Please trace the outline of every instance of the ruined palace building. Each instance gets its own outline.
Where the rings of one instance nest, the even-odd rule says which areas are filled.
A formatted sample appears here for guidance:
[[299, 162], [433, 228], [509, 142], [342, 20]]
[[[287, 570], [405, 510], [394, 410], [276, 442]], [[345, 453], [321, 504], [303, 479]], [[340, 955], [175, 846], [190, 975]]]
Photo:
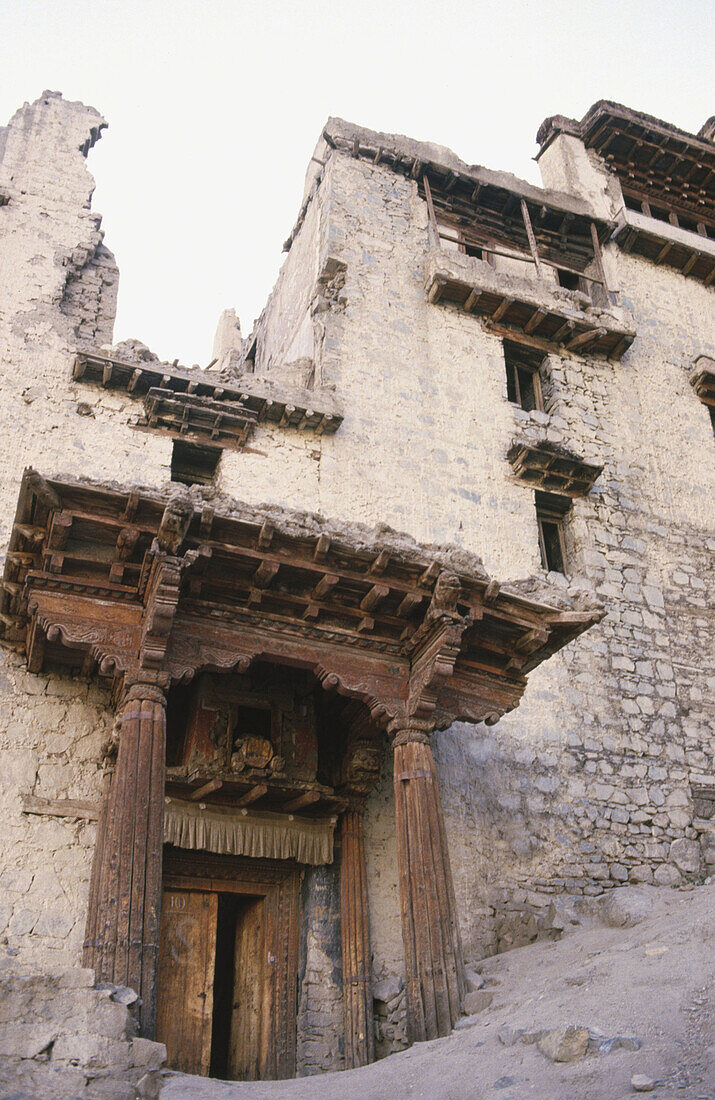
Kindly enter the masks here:
[[[170, 1068], [228, 1079], [283, 1078], [363, 1065], [417, 1041], [445, 1035], [489, 993], [468, 988], [468, 963], [563, 929], [565, 905], [586, 905], [627, 882], [674, 886], [700, 881], [715, 865], [712, 572], [715, 385], [715, 122], [694, 134], [614, 102], [598, 101], [580, 121], [554, 115], [537, 132], [542, 187], [464, 161], [441, 147], [329, 118], [316, 145], [276, 286], [249, 336], [230, 309], [221, 314], [211, 363], [205, 369], [161, 361], [139, 340], [112, 343], [119, 274], [94, 210], [86, 159], [107, 124], [95, 110], [48, 91], [0, 128], [1, 585], [0, 590], [0, 954], [3, 970], [64, 996], [59, 974], [89, 974], [83, 998], [129, 986], [140, 1039], [165, 1043]], [[43, 1074], [63, 1058], [90, 1083], [114, 1064], [86, 1018], [81, 1036], [64, 1018], [43, 1048]]]

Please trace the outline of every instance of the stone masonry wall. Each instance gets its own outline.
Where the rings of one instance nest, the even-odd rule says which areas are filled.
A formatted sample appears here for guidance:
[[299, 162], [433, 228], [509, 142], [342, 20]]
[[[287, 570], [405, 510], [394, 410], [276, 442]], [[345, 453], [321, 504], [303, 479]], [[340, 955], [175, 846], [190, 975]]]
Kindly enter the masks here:
[[[712, 670], [704, 666], [713, 646], [707, 587], [712, 552], [713, 438], [709, 417], [686, 380], [694, 358], [713, 349], [712, 290], [665, 267], [607, 249], [608, 274], [636, 321], [637, 341], [618, 364], [577, 356], [552, 356], [546, 368], [547, 413], [526, 415], [508, 402], [501, 341], [472, 316], [426, 299], [427, 211], [414, 183], [380, 165], [332, 152], [260, 323], [257, 371], [334, 389], [346, 413], [339, 432], [322, 438], [259, 424], [248, 452], [223, 454], [219, 487], [247, 501], [281, 503], [348, 521], [388, 524], [424, 541], [453, 541], [481, 554], [488, 570], [503, 582], [540, 571], [533, 492], [513, 477], [505, 455], [513, 439], [548, 439], [605, 466], [592, 494], [574, 503], [567, 525], [569, 569], [609, 603], [607, 619], [533, 673], [521, 708], [491, 729], [458, 726], [435, 737], [435, 749], [466, 955], [470, 960], [557, 929], [556, 895], [596, 896], [624, 881], [674, 884], [703, 875], [715, 851], [698, 792], [713, 786]], [[47, 94], [21, 109], [1, 135], [0, 192], [10, 200], [0, 208], [0, 370], [3, 376], [0, 507], [0, 545], [6, 547], [23, 467], [160, 486], [169, 479], [171, 439], [131, 430], [139, 408], [133, 400], [70, 380], [77, 341], [109, 342], [117, 274], [90, 205], [93, 184], [84, 157], [105, 123], [95, 111]], [[102, 690], [74, 679], [27, 675], [19, 658], [3, 648], [0, 652], [0, 805], [8, 839], [1, 854], [0, 945], [28, 969], [62, 970], [79, 962], [93, 828], [88, 822], [23, 815], [21, 795], [98, 798], [98, 755], [111, 719]], [[383, 996], [376, 1005], [381, 1054], [402, 1045], [402, 964], [390, 758], [367, 808], [365, 829], [374, 977]], [[587, 189], [603, 202], [614, 190], [589, 177]], [[312, 954], [318, 990], [321, 958]], [[334, 1011], [313, 1001], [309, 1011]]]
[[[36, 103], [22, 107], [3, 130], [0, 190], [10, 200], [0, 208], [0, 370], [3, 400], [0, 409], [0, 554], [5, 555], [23, 469], [29, 464], [47, 473], [67, 472], [99, 478], [159, 484], [169, 479], [171, 441], [130, 430], [129, 423], [138, 414], [134, 401], [71, 381], [72, 358], [80, 338], [93, 344], [110, 340], [117, 281], [114, 259], [102, 243], [101, 218], [90, 206], [94, 184], [84, 157], [106, 123], [94, 109], [65, 101], [56, 93], [45, 93]], [[98, 799], [101, 780], [98, 758], [112, 721], [108, 697], [99, 687], [66, 676], [28, 674], [20, 657], [0, 647], [0, 807], [4, 837], [0, 852], [0, 958], [4, 952], [27, 970], [58, 972], [80, 963], [94, 823], [83, 820], [23, 814], [22, 795], [31, 794], [46, 798]]]

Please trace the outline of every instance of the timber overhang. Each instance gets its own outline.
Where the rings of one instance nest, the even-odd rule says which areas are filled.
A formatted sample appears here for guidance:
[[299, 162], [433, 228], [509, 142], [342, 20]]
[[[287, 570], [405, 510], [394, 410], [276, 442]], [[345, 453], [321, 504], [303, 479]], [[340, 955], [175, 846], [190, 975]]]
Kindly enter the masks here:
[[138, 669], [184, 683], [201, 670], [245, 671], [255, 659], [310, 668], [324, 688], [366, 702], [373, 720], [383, 726], [414, 716], [444, 727], [456, 719], [493, 721], [519, 704], [528, 672], [604, 616], [603, 608], [583, 593], [547, 587], [534, 598], [532, 581], [503, 586], [487, 575], [478, 557], [456, 547], [421, 545], [388, 529], [328, 523], [312, 515], [275, 508], [258, 508], [175, 486], [165, 492], [117, 487], [64, 478], [45, 479], [31, 469], [24, 473], [2, 584], [0, 615], [3, 642], [24, 653], [31, 671], [58, 665], [89, 676], [97, 674], [120, 683], [123, 675]]
[[583, 496], [590, 492], [603, 469], [603, 466], [589, 463], [582, 458], [564, 449], [545, 443], [537, 445], [515, 440], [507, 453], [507, 457], [516, 476], [521, 480], [544, 491], [558, 493], [573, 497]]
[[661, 202], [669, 210], [678, 210], [700, 222], [713, 226], [715, 197], [715, 148], [706, 125], [698, 136], [654, 117], [613, 102], [602, 100], [594, 104], [580, 121], [557, 116], [547, 118], [542, 124], [537, 135], [541, 155], [560, 132], [580, 137], [588, 148], [595, 150], [604, 160], [606, 166], [618, 176], [624, 192]]
[[324, 391], [311, 391], [298, 387], [274, 386], [264, 379], [253, 378], [250, 374], [228, 379], [207, 370], [180, 370], [157, 361], [130, 362], [97, 352], [80, 351], [76, 354], [73, 366], [74, 381], [96, 385], [143, 401], [143, 412], [134, 426], [148, 430], [166, 431], [187, 441], [238, 450], [246, 444], [256, 425], [264, 422], [281, 427], [313, 432], [318, 435], [335, 433], [344, 418], [332, 394]]
[[485, 260], [433, 247], [428, 253], [425, 269], [425, 288], [430, 301], [450, 303], [483, 319], [485, 326], [499, 335], [522, 341], [546, 352], [600, 355], [619, 359], [634, 341], [636, 333], [633, 321], [628, 312], [614, 304], [607, 308], [594, 305], [586, 294], [539, 281], [497, 271]]

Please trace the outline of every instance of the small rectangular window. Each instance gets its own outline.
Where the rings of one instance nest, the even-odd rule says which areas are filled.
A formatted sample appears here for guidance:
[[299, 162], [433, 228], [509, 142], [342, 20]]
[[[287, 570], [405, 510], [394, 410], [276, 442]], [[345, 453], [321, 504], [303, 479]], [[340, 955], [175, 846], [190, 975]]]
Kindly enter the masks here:
[[557, 276], [559, 285], [564, 288], [571, 290], [579, 290], [581, 283], [580, 276], [574, 272], [563, 269], [557, 268]]
[[571, 499], [555, 494], [536, 491], [535, 500], [542, 567], [546, 570], [566, 574], [566, 552], [564, 534], [564, 522], [571, 506]]
[[510, 402], [518, 405], [526, 411], [538, 410], [543, 412], [543, 398], [541, 385], [540, 370], [544, 357], [542, 353], [534, 349], [504, 340], [504, 353], [507, 381], [507, 395]]
[[171, 465], [171, 480], [187, 485], [200, 484], [212, 484], [215, 479], [222, 449], [208, 446], [203, 446], [182, 440], [175, 439], [173, 443]]

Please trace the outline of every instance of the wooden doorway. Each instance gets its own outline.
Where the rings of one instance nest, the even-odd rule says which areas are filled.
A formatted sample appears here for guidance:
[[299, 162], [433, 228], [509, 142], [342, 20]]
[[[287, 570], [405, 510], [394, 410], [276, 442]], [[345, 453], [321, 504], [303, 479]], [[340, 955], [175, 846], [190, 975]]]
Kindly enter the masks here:
[[298, 915], [300, 870], [297, 864], [167, 849], [165, 860], [158, 984], [157, 1038], [166, 1044], [169, 1067], [187, 1072], [233, 1080], [281, 1079], [295, 1076], [298, 957]]

